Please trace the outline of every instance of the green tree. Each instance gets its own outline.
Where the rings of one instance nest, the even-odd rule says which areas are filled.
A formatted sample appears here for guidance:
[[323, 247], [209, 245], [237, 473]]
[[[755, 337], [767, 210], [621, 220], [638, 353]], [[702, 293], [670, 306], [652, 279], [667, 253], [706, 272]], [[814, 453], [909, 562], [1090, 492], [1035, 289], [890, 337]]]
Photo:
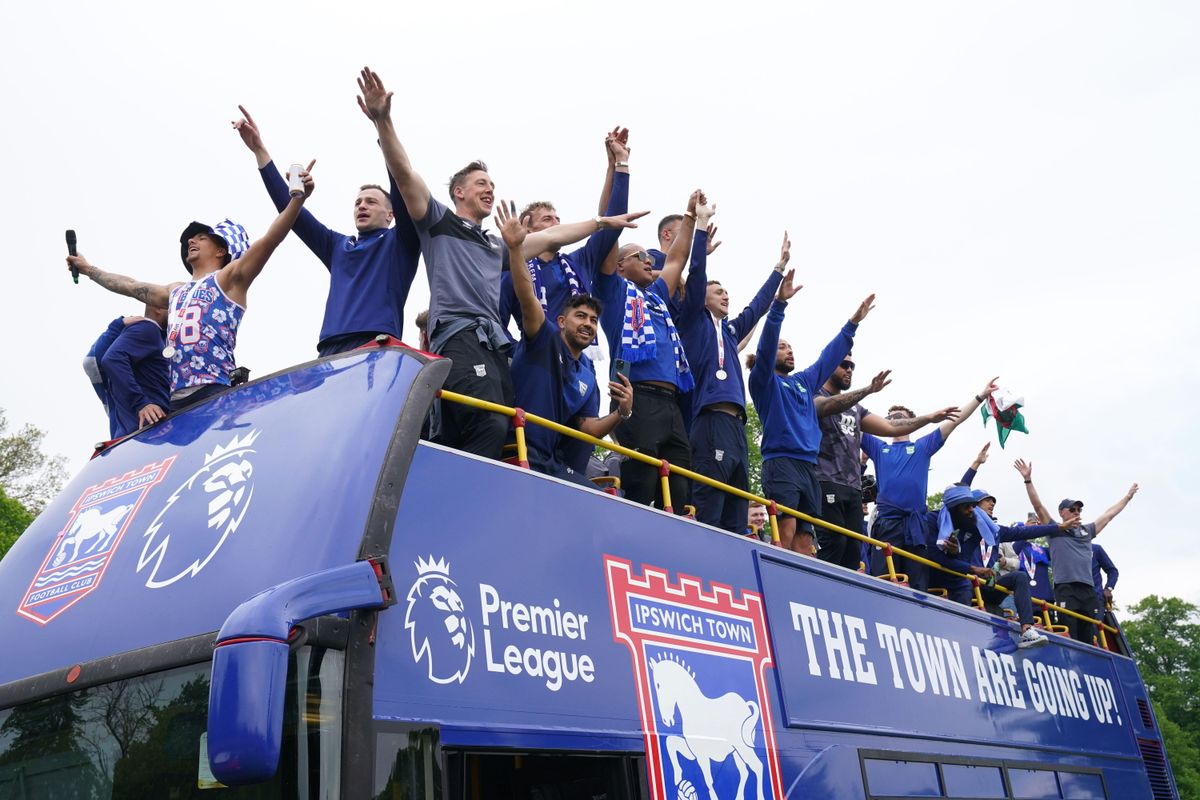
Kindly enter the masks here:
[[22, 505], [17, 501], [6, 496], [2, 488], [0, 491], [0, 558], [2, 558], [12, 546], [20, 535], [33, 520], [33, 515]]
[[7, 497], [17, 501], [36, 516], [61, 489], [65, 481], [66, 460], [61, 456], [48, 456], [42, 450], [45, 437], [45, 432], [28, 423], [15, 433], [8, 434], [8, 422], [4, 411], [0, 408], [0, 488]]
[[1200, 800], [1200, 608], [1181, 599], [1149, 595], [1127, 609], [1134, 617], [1123, 623], [1123, 632], [1145, 679], [1182, 800]]
[[762, 459], [760, 445], [762, 430], [762, 424], [756, 410], [752, 404], [748, 404], [746, 408], [746, 421], [745, 432], [747, 440], [749, 456], [748, 472], [749, 476], [749, 492], [762, 497], [761, 473]]
[[932, 511], [938, 511], [942, 508], [943, 502], [943, 491], [939, 491], [927, 496], [927, 510]]

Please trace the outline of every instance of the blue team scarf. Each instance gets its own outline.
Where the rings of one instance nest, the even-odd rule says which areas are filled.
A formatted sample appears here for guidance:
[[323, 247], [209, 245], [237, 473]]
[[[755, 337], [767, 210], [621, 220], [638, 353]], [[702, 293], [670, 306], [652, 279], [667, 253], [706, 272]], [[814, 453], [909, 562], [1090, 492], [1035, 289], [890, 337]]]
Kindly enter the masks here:
[[[545, 291], [540, 279], [541, 265], [541, 260], [535, 257], [526, 261], [534, 284], [535, 294], [543, 308], [544, 312], [549, 316], [550, 312]], [[557, 252], [555, 256], [566, 278], [571, 297], [584, 293], [579, 277], [568, 259]]]
[[[945, 490], [943, 494], [943, 506], [938, 515], [938, 537], [937, 541], [940, 546], [956, 529], [951, 517], [950, 509], [955, 506], [978, 499], [969, 487], [956, 485]], [[974, 513], [977, 529], [987, 546], [994, 548], [999, 527], [989, 516], [976, 506]]]
[[683, 393], [693, 389], [694, 381], [680, 339], [666, 304], [654, 292], [641, 290], [633, 283], [625, 278], [626, 290], [625, 313], [621, 337], [621, 357], [631, 363], [652, 360], [657, 357], [657, 342], [649, 312], [654, 311], [661, 313], [665, 321], [673, 351], [678, 387]]

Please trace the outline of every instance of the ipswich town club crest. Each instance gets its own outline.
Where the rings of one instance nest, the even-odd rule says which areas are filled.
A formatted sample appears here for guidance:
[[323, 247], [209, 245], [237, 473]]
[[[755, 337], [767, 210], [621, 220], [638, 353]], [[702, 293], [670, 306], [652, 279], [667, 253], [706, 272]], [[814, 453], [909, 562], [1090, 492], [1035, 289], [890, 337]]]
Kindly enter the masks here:
[[111, 560], [150, 489], [162, 481], [174, 460], [173, 456], [164, 460], [87, 488], [73, 506], [41, 568], [31, 583], [17, 611], [22, 616], [44, 625], [98, 588]]
[[766, 682], [766, 669], [773, 664], [760, 595], [745, 590], [736, 601], [731, 587], [713, 584], [710, 593], [704, 593], [699, 579], [681, 575], [677, 584], [669, 583], [666, 571], [644, 565], [642, 577], [634, 577], [631, 562], [611, 556], [604, 556], [615, 639], [627, 645], [631, 651], [646, 750], [651, 797], [667, 800], [773, 800], [784, 797]]
[[205, 457], [202, 466], [176, 488], [144, 533], [144, 544], [136, 566], [138, 573], [147, 573], [146, 587], [160, 589], [197, 574], [211, 561], [229, 537], [237, 531], [250, 507], [254, 491], [254, 444], [261, 431], [252, 430], [244, 435], [233, 437], [227, 444], [215, 446]]

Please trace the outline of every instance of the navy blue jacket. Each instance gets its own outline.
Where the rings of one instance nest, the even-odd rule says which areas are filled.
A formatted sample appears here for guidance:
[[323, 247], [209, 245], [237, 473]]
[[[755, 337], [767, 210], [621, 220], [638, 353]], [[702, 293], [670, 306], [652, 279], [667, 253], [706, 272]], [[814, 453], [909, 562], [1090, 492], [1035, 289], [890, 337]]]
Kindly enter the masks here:
[[128, 325], [105, 350], [99, 361], [100, 370], [109, 396], [108, 408], [110, 424], [110, 438], [115, 439], [139, 430], [138, 411], [149, 404], [155, 404], [165, 411], [169, 409], [170, 366], [161, 353], [165, 345], [165, 331], [151, 320], [142, 320]]

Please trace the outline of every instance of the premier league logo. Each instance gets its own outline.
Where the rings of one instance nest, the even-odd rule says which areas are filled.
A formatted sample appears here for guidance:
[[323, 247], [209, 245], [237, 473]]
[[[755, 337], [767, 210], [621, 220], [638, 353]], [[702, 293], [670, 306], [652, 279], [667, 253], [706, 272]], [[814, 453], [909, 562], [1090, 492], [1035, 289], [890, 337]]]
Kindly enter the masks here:
[[154, 589], [163, 588], [200, 572], [218, 552], [227, 539], [237, 531], [250, 507], [254, 490], [253, 445], [259, 434], [257, 429], [243, 436], [236, 436], [226, 445], [219, 445], [206, 455], [202, 466], [182, 483], [172, 494], [144, 534], [145, 541], [137, 566], [137, 573], [149, 569], [145, 586]]
[[474, 631], [456, 584], [450, 577], [450, 565], [443, 559], [435, 560], [431, 555], [428, 560], [419, 558], [416, 563], [418, 578], [408, 592], [405, 627], [410, 633], [413, 658], [416, 663], [426, 662], [428, 679], [438, 684], [462, 683], [467, 676], [475, 649]]
[[607, 555], [605, 559], [615, 638], [631, 648], [646, 747], [651, 796], [662, 800], [783, 798], [783, 791], [764, 674], [772, 662], [760, 594], [744, 591], [740, 600], [734, 600], [732, 588], [714, 584], [711, 593], [702, 593], [699, 580], [682, 575], [677, 585], [668, 583], [666, 572], [645, 566], [641, 578], [634, 577], [630, 562]]
[[56, 538], [54, 544], [26, 593], [16, 613], [41, 624], [46, 624], [97, 589], [111, 560], [149, 490], [164, 478], [175, 458], [171, 457], [86, 489], [72, 509], [67, 522]]

